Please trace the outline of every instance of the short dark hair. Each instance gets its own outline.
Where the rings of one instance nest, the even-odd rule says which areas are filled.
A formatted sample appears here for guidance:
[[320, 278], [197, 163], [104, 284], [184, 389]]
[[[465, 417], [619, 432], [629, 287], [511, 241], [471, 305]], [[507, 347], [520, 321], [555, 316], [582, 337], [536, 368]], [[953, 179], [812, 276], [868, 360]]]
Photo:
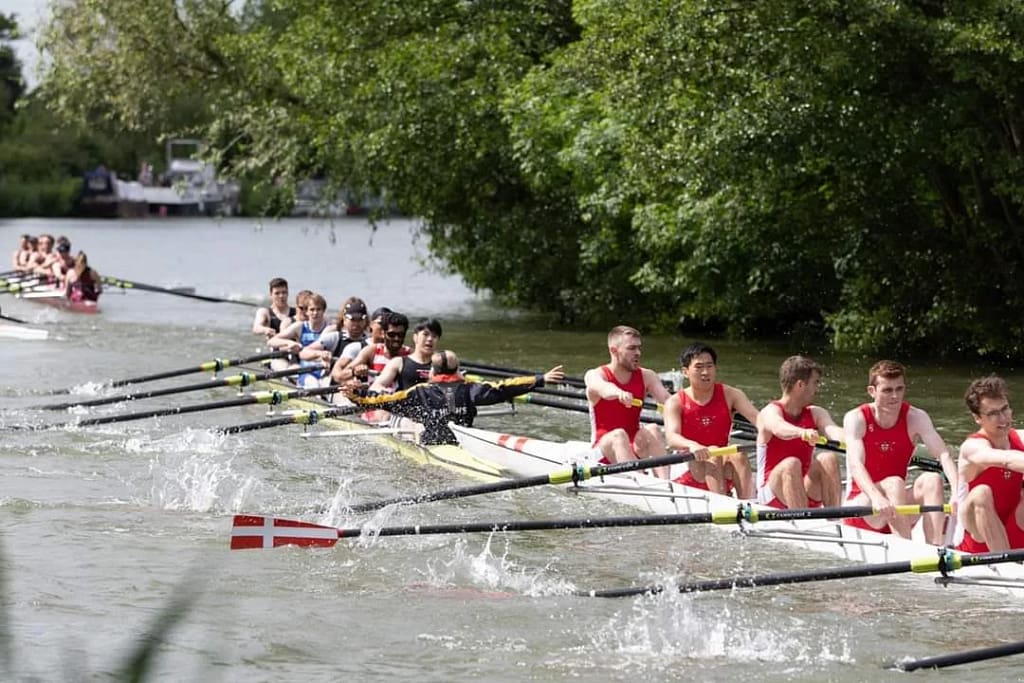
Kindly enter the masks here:
[[1004, 398], [1009, 400], [1009, 390], [1006, 381], [997, 375], [990, 375], [983, 378], [975, 379], [969, 386], [964, 396], [965, 403], [972, 414], [980, 416], [980, 401], [985, 398], [994, 399]]
[[443, 375], [453, 374], [458, 371], [459, 366], [458, 357], [452, 352], [443, 349], [434, 353], [431, 358], [431, 366], [434, 374]]
[[781, 364], [779, 377], [781, 387], [785, 392], [794, 388], [797, 381], [809, 382], [814, 373], [822, 374], [822, 366], [812, 359], [805, 356], [796, 355], [788, 358]]
[[442, 337], [442, 327], [440, 322], [434, 318], [419, 320], [414, 329], [414, 333], [418, 333], [424, 330], [428, 330], [438, 337]]
[[269, 290], [282, 287], [288, 289], [288, 283], [286, 279], [280, 277], [276, 277], [271, 279], [269, 283]]
[[694, 358], [704, 353], [709, 354], [716, 365], [717, 363], [717, 354], [711, 346], [701, 342], [695, 342], [684, 348], [680, 355], [680, 368], [687, 368]]
[[381, 326], [385, 329], [392, 327], [400, 327], [407, 330], [409, 326], [409, 322], [407, 316], [398, 312], [392, 312], [385, 313], [381, 320]]

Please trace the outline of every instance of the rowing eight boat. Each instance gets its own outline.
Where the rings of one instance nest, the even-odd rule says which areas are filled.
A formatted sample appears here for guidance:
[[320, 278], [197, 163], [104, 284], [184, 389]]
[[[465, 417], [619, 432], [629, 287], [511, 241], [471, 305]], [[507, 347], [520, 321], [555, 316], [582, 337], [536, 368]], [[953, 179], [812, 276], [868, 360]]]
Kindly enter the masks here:
[[[615, 475], [582, 481], [567, 490], [575, 494], [592, 495], [630, 505], [652, 514], [708, 513], [733, 507], [737, 509], [735, 530], [744, 537], [780, 540], [809, 550], [826, 552], [854, 561], [873, 563], [908, 561], [939, 552], [938, 548], [918, 539], [921, 524], [916, 525], [914, 540], [858, 528], [834, 521], [800, 519], [782, 522], [762, 522], [752, 525], [744, 521], [743, 508], [767, 509], [753, 503], [672, 482], [640, 472]], [[586, 442], [553, 442], [449, 424], [462, 447], [478, 459], [504, 471], [510, 476], [531, 477], [562, 470], [569, 464], [593, 465], [593, 448]], [[954, 576], [935, 578], [936, 583], [996, 586], [1024, 598], [1024, 567], [1017, 562], [963, 568]]]

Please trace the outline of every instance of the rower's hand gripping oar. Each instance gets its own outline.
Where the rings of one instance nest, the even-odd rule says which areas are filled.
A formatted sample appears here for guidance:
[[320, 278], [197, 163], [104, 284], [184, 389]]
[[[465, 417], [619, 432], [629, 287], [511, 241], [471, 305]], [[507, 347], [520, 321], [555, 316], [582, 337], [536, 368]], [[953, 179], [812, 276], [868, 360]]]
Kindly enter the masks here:
[[[165, 371], [148, 375], [117, 380], [106, 383], [105, 386], [112, 388], [172, 378], [188, 374], [203, 372], [212, 372], [215, 376], [224, 369], [249, 363], [272, 359], [289, 357], [290, 353], [283, 351], [272, 351], [234, 359], [215, 359], [201, 363], [196, 366], [191, 366], [184, 368]], [[53, 395], [73, 394], [74, 388], [66, 388], [48, 392]]]
[[[338, 528], [306, 522], [255, 515], [236, 515], [233, 519], [231, 549], [267, 549], [290, 545], [305, 547], [331, 547], [341, 538], [356, 538], [364, 535], [379, 536], [396, 536], [471, 533], [488, 533], [502, 531], [572, 530], [581, 529], [707, 524], [735, 524], [745, 520], [750, 522], [833, 517], [859, 517], [876, 513], [871, 507], [819, 508], [757, 511], [748, 504], [739, 507], [701, 513], [545, 520], [523, 520], [384, 527], [373, 530], [358, 528]], [[900, 513], [909, 514], [940, 510], [943, 506], [925, 506], [907, 505]], [[750, 515], [751, 511], [762, 513]], [[771, 513], [783, 513], [777, 516]]]
[[[577, 482], [592, 478], [677, 464], [692, 461], [694, 457], [690, 452], [669, 454], [651, 458], [591, 466], [575, 465], [567, 469], [548, 474], [521, 479], [513, 479], [465, 487], [452, 488], [424, 494], [410, 495], [352, 505], [349, 509], [354, 512], [364, 512], [376, 510], [391, 505], [405, 503], [419, 503], [467, 497], [497, 492], [551, 484], [564, 484]], [[745, 448], [733, 445], [709, 450], [712, 456], [720, 457], [734, 454]]]
[[247, 301], [221, 298], [191, 293], [180, 289], [162, 287], [108, 276], [102, 276], [102, 283], [124, 289], [133, 289], [166, 294], [214, 303], [226, 303], [258, 308], [259, 304]]

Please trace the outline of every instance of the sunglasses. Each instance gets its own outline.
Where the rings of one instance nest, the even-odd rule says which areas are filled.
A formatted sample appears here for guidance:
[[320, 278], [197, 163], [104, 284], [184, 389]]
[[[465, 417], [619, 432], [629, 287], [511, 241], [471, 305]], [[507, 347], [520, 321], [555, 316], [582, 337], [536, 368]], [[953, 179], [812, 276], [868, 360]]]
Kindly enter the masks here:
[[361, 321], [366, 318], [365, 314], [354, 314], [346, 313], [344, 317], [349, 320], [357, 321]]
[[389, 331], [385, 333], [385, 336], [390, 339], [403, 339], [406, 334], [406, 330], [400, 331]]

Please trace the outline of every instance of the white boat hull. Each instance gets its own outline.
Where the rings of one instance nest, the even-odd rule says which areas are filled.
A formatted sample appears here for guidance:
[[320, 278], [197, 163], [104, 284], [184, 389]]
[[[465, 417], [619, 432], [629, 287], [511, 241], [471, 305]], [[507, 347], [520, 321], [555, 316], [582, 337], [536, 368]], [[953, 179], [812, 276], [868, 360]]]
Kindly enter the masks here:
[[16, 339], [29, 341], [36, 340], [46, 340], [49, 334], [48, 330], [37, 328], [28, 327], [23, 325], [12, 325], [0, 324], [0, 338]]
[[[658, 515], [714, 512], [734, 508], [738, 509], [737, 523], [727, 528], [748, 538], [761, 538], [777, 540], [813, 551], [826, 552], [851, 561], [874, 563], [902, 562], [935, 556], [940, 549], [922, 541], [905, 539], [892, 534], [883, 534], [850, 526], [837, 521], [807, 520], [750, 523], [743, 521], [739, 514], [740, 508], [747, 505], [760, 509], [769, 509], [750, 502], [678, 484], [641, 472], [585, 480], [565, 488], [570, 493], [596, 496], [628, 505], [648, 513]], [[485, 430], [450, 425], [463, 448], [477, 458], [502, 469], [508, 476], [526, 478], [563, 470], [570, 464], [595, 465], [594, 454], [586, 442], [553, 442], [498, 433]], [[955, 580], [996, 585], [1024, 598], [1024, 566], [1017, 563], [1004, 563], [994, 565], [966, 567], [955, 572]], [[926, 579], [934, 585], [935, 574], [928, 574]]]

